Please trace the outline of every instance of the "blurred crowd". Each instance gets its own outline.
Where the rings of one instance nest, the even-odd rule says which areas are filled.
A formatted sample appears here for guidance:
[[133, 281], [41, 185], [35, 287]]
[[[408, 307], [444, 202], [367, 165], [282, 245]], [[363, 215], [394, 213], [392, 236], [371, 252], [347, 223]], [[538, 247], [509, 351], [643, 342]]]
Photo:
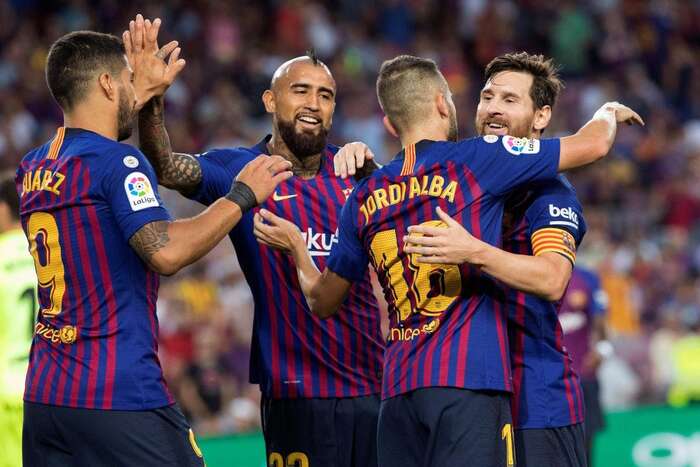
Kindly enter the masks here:
[[[125, 0], [73, 1], [3, 0], [0, 4], [0, 169], [15, 166], [26, 150], [49, 139], [62, 118], [44, 83], [43, 67], [48, 48], [55, 39], [71, 30], [92, 29], [119, 35], [136, 13], [163, 18], [162, 40], [179, 39], [188, 66], [166, 95], [167, 125], [174, 150], [198, 154], [208, 148], [254, 144], [268, 132], [270, 121], [259, 98], [275, 69], [281, 62], [312, 48], [331, 68], [339, 87], [331, 141], [337, 144], [354, 140], [364, 140], [384, 162], [399, 149], [383, 128], [373, 85], [381, 61], [405, 51], [437, 60], [455, 95], [463, 138], [474, 134], [473, 118], [484, 67], [496, 54], [522, 50], [549, 55], [560, 65], [566, 86], [545, 136], [556, 136], [579, 128], [605, 100], [619, 100], [639, 111], [647, 123], [645, 127], [625, 129], [607, 160], [569, 175], [585, 207], [589, 231], [580, 252], [580, 261], [598, 270], [610, 299], [608, 324], [615, 354], [601, 369], [605, 404], [610, 408], [674, 400], [673, 389], [681, 372], [675, 355], [679, 342], [691, 342], [685, 361], [700, 360], [700, 112], [700, 1], [601, 0], [552, 2], [548, 0], [383, 0], [379, 1], [227, 0], [174, 0], [156, 3]], [[224, 242], [203, 261], [173, 278], [163, 280], [159, 308], [161, 355], [169, 383], [184, 410], [202, 433], [236, 432], [254, 429], [259, 425], [258, 390], [247, 383], [248, 352], [252, 323], [252, 300], [229, 242]], [[178, 216], [195, 213], [201, 208], [164, 189], [165, 204]], [[700, 380], [697, 364], [689, 372]]]

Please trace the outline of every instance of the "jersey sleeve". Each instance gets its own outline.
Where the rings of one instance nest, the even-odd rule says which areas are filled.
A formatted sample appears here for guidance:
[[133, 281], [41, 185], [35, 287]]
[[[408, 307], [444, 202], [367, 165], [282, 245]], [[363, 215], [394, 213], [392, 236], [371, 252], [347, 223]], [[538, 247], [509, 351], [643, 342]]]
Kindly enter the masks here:
[[535, 198], [526, 212], [533, 255], [537, 256], [547, 252], [555, 252], [565, 257], [574, 265], [576, 258], [576, 251], [582, 240], [586, 229], [581, 206], [572, 190], [558, 184], [549, 184], [549, 186], [537, 189], [534, 194]]
[[189, 195], [189, 198], [208, 206], [221, 197], [226, 195], [229, 191], [233, 181], [243, 167], [251, 158], [244, 155], [241, 151], [226, 149], [215, 149], [196, 156], [202, 171], [202, 179], [195, 192]]
[[502, 195], [526, 183], [542, 180], [553, 179], [557, 178], [560, 152], [560, 139], [537, 139], [517, 138], [509, 136], [498, 137], [494, 135], [489, 135], [484, 137], [465, 140], [460, 144], [469, 144], [473, 162], [470, 166], [474, 173], [476, 180], [482, 188], [494, 195]]
[[362, 246], [359, 236], [359, 231], [357, 225], [357, 197], [351, 196], [342, 209], [339, 222], [338, 233], [338, 243], [332, 247], [327, 266], [330, 270], [344, 278], [352, 282], [362, 280], [366, 275], [369, 263], [368, 257]]
[[106, 202], [110, 207], [125, 240], [129, 240], [133, 234], [146, 224], [157, 221], [170, 220], [171, 218], [160, 197], [158, 190], [157, 178], [152, 167], [144, 155], [135, 148], [123, 145], [119, 149], [115, 149], [109, 156], [102, 182], [102, 188]]

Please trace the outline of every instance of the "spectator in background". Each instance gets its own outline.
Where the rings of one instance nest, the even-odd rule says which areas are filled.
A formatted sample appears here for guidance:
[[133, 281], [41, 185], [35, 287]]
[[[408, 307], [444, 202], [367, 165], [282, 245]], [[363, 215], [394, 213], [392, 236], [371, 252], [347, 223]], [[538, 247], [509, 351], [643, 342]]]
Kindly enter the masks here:
[[585, 405], [585, 424], [588, 462], [591, 466], [593, 452], [592, 448], [595, 434], [604, 427], [604, 420], [600, 402], [600, 390], [596, 372], [603, 359], [613, 353], [612, 345], [606, 340], [605, 315], [607, 308], [607, 297], [601, 286], [600, 281], [596, 273], [577, 265], [574, 269], [566, 294], [563, 298], [559, 315], [564, 337], [564, 345], [572, 360], [572, 366], [580, 377]]

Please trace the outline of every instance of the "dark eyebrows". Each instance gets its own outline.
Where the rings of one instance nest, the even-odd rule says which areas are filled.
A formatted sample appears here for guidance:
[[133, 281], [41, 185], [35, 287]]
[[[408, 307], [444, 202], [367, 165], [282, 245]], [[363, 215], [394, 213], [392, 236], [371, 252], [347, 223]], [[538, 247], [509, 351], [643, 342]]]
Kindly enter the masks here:
[[[292, 83], [290, 86], [291, 89], [301, 89], [308, 90], [312, 88], [312, 85], [311, 85], [307, 83]], [[323, 86], [319, 86], [318, 89], [320, 92], [324, 92], [330, 94], [332, 97], [335, 96], [335, 92], [333, 89]]]

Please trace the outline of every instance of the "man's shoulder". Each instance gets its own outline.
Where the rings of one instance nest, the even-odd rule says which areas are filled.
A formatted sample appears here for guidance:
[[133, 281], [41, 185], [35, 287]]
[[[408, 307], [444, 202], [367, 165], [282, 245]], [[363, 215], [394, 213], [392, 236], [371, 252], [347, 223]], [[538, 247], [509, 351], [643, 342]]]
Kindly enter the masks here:
[[198, 158], [212, 161], [225, 166], [232, 164], [244, 164], [252, 160], [259, 155], [255, 149], [255, 147], [232, 147], [228, 148], [216, 148], [210, 149], [202, 153], [196, 155]]

